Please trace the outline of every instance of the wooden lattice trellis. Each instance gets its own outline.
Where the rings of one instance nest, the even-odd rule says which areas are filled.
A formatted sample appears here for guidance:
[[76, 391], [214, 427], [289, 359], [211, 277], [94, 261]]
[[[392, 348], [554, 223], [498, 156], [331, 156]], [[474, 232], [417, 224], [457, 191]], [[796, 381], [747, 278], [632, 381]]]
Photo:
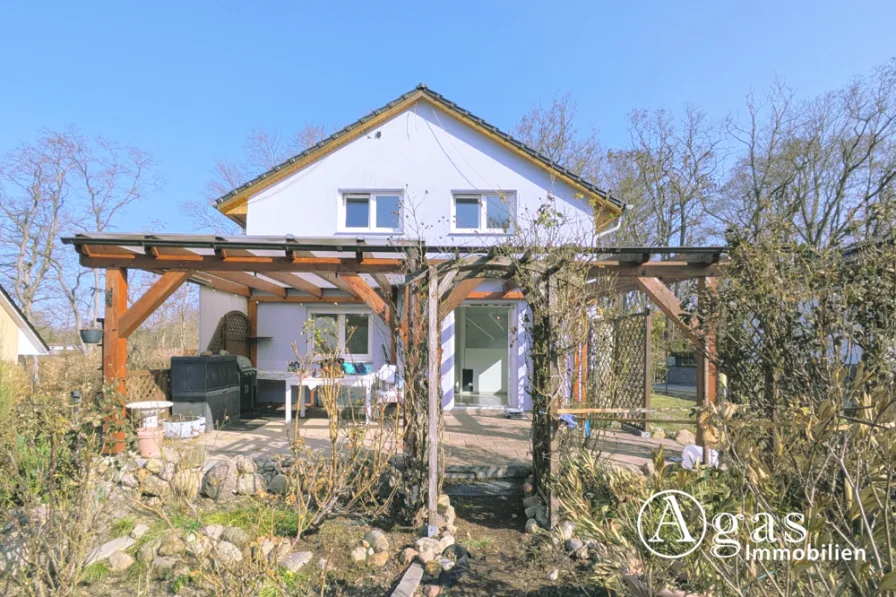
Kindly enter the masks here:
[[[648, 311], [612, 319], [591, 321], [588, 339], [587, 366], [588, 370], [589, 390], [586, 394], [586, 408], [603, 408], [632, 409], [632, 419], [646, 418], [646, 414], [637, 414], [639, 410], [649, 409], [650, 390], [653, 381], [650, 360], [650, 315]], [[644, 430], [646, 420], [631, 420], [630, 424]]]
[[128, 371], [126, 380], [127, 402], [145, 401], [170, 400], [170, 369], [155, 369], [153, 370], [142, 370]]

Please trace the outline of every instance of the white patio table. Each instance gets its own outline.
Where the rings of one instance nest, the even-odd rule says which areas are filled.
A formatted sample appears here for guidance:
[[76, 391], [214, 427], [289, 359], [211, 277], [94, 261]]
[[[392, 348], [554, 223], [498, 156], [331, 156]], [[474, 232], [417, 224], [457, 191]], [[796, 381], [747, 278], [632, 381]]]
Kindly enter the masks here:
[[[262, 380], [283, 381], [285, 385], [285, 397], [286, 409], [285, 420], [288, 424], [292, 418], [292, 386], [300, 387], [298, 394], [299, 406], [299, 418], [305, 418], [305, 403], [303, 393], [300, 389], [305, 387], [314, 389], [328, 382], [328, 378], [308, 376], [301, 377], [295, 372], [272, 370], [258, 370], [258, 379]], [[365, 422], [369, 422], [371, 411], [371, 401], [372, 387], [376, 378], [376, 373], [361, 375], [346, 375], [335, 379], [335, 383], [341, 386], [363, 388], [365, 392]]]

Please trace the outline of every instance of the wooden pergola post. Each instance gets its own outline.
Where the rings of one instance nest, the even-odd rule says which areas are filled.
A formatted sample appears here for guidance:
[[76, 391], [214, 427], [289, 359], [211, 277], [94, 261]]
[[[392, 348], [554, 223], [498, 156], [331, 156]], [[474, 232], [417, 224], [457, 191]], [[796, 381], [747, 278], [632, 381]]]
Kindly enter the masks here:
[[[121, 413], [110, 415], [110, 420], [106, 425], [107, 430], [111, 423], [124, 421], [125, 413], [127, 365], [127, 338], [120, 333], [121, 319], [127, 309], [128, 293], [127, 270], [119, 268], [108, 268], [105, 277], [105, 308], [103, 332], [103, 379], [106, 384], [114, 384], [117, 395], [121, 402]], [[121, 453], [125, 448], [123, 431], [116, 431], [111, 434], [112, 442], [106, 441], [105, 450], [113, 454]]]
[[428, 464], [428, 537], [438, 535], [437, 513], [438, 483], [439, 472], [438, 460], [439, 392], [440, 379], [439, 372], [439, 348], [440, 328], [438, 314], [439, 299], [436, 267], [429, 267], [428, 312], [428, 448], [429, 455]]
[[[719, 376], [718, 378], [716, 343], [716, 332], [711, 327], [700, 339], [696, 349], [697, 371], [697, 403], [705, 409], [714, 404], [716, 400]], [[707, 432], [705, 419], [708, 415], [705, 410], [698, 418], [696, 440], [698, 445], [704, 447], [704, 463], [709, 464], [711, 460], [709, 451], [715, 447], [715, 439]], [[717, 279], [702, 277], [698, 280], [698, 301], [710, 289], [715, 288]]]

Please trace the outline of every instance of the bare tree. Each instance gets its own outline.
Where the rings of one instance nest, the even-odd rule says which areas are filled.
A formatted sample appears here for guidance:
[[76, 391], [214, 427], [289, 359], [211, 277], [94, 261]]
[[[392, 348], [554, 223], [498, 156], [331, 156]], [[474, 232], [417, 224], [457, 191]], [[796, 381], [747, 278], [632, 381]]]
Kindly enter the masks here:
[[181, 210], [190, 218], [196, 228], [224, 235], [237, 235], [242, 232], [238, 227], [215, 210], [213, 202], [217, 199], [262, 173], [282, 163], [325, 138], [327, 133], [323, 125], [307, 124], [293, 134], [288, 136], [277, 132], [261, 128], [251, 131], [244, 145], [244, 154], [240, 160], [221, 159], [216, 162], [212, 174], [212, 178], [206, 186], [204, 200], [182, 202]]

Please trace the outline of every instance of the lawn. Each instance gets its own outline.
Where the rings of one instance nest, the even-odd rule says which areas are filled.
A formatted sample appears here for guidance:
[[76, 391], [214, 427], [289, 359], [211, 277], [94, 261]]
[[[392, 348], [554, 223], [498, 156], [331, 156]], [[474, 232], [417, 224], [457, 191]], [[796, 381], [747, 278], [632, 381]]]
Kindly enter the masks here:
[[[674, 397], [666, 395], [653, 393], [651, 397], [650, 408], [680, 408], [685, 410], [675, 411], [671, 411], [651, 414], [651, 418], [660, 419], [687, 419], [696, 420], [687, 410], [695, 407], [696, 401], [692, 399]], [[651, 429], [655, 429], [659, 426], [667, 432], [674, 430], [687, 429], [695, 432], [695, 424], [691, 425], [680, 423], [668, 424], [670, 423], [662, 423], [658, 424], [651, 424]]]

